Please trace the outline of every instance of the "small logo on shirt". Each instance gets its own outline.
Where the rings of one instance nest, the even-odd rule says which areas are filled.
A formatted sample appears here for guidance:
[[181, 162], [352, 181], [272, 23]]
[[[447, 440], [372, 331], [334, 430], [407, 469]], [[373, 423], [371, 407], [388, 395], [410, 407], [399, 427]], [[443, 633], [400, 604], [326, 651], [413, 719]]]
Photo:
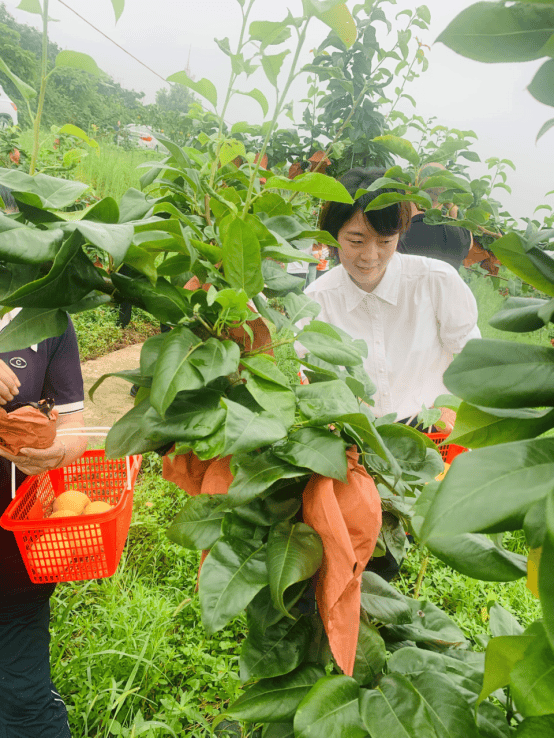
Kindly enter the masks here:
[[27, 366], [27, 361], [20, 357], [13, 357], [9, 360], [9, 364], [14, 367], [19, 369], [24, 368]]

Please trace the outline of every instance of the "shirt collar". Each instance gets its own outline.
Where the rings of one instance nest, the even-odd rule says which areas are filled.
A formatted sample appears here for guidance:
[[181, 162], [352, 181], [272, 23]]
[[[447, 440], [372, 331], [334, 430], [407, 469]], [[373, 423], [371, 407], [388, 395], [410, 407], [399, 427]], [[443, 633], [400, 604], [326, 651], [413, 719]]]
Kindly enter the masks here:
[[342, 287], [344, 288], [346, 299], [346, 307], [348, 311], [352, 311], [369, 295], [373, 295], [382, 300], [392, 305], [397, 305], [401, 274], [402, 270], [401, 263], [401, 257], [396, 251], [395, 253], [387, 266], [384, 276], [378, 286], [370, 293], [364, 291], [354, 283], [342, 265]]
[[[21, 306], [13, 309], [0, 318], [0, 332], [2, 332], [6, 327], [18, 314], [22, 310]], [[38, 344], [33, 344], [29, 348], [36, 352], [38, 351]]]

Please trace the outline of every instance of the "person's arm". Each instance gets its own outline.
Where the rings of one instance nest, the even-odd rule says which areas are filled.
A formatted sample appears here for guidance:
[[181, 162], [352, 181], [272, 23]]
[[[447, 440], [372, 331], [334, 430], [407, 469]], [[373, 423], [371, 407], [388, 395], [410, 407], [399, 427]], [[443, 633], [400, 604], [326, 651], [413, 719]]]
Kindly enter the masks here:
[[[83, 454], [87, 445], [87, 436], [65, 434], [57, 435], [52, 445], [45, 449], [21, 448], [19, 455], [10, 455], [5, 452], [1, 455], [12, 462], [23, 472], [28, 475], [36, 475], [50, 470], [69, 465]], [[58, 417], [57, 432], [63, 429], [72, 429], [79, 430], [85, 427], [82, 411], [62, 417]]]

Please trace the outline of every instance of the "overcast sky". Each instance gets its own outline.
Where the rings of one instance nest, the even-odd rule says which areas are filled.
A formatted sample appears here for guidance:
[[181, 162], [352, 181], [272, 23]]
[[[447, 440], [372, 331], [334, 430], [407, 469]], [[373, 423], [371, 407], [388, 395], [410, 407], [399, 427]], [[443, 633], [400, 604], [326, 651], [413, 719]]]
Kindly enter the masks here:
[[[518, 169], [508, 178], [514, 194], [497, 189], [498, 198], [515, 217], [531, 216], [539, 203], [554, 205], [554, 194], [545, 198], [545, 193], [554, 188], [554, 128], [535, 144], [536, 134], [543, 123], [554, 116], [554, 109], [537, 102], [525, 89], [543, 60], [521, 64], [483, 64], [461, 57], [434, 40], [460, 11], [472, 4], [471, 0], [426, 0], [432, 17], [430, 32], [417, 29], [421, 41], [429, 45], [429, 70], [405, 90], [417, 100], [416, 113], [426, 118], [436, 115], [438, 124], [475, 131], [480, 139], [474, 148], [483, 159], [494, 156], [511, 159]], [[189, 66], [196, 80], [206, 76], [215, 83], [221, 100], [226, 90], [229, 73], [227, 59], [212, 39], [230, 37], [232, 48], [240, 29], [240, 10], [237, 0], [127, 0], [125, 10], [116, 26], [111, 0], [68, 0], [67, 4], [164, 78]], [[126, 55], [56, 0], [50, 0], [50, 15], [61, 22], [50, 23], [50, 38], [62, 47], [90, 53], [103, 69], [124, 86], [146, 93], [145, 102], [153, 102], [156, 90], [165, 85], [160, 79]], [[281, 20], [289, 7], [294, 15], [301, 13], [301, 0], [256, 0], [250, 20]], [[253, 123], [262, 123], [262, 113], [256, 102], [238, 95], [226, 114], [227, 122], [246, 120]], [[326, 36], [326, 26], [313, 20], [303, 62], [310, 61], [309, 51]], [[21, 22], [38, 26], [38, 16], [17, 10], [17, 2], [6, 0], [7, 9]], [[395, 26], [394, 16], [404, 8], [414, 8], [422, 3], [415, 0], [399, 0], [396, 4], [382, 6]], [[259, 85], [272, 103], [271, 87], [257, 72], [244, 86], [245, 91]], [[394, 30], [388, 38], [381, 32], [380, 38], [385, 48], [396, 39]], [[303, 97], [303, 86], [299, 84], [292, 90], [294, 101]], [[473, 166], [472, 175], [486, 174], [485, 164]], [[300, 120], [304, 104], [296, 103], [295, 108], [296, 120]], [[413, 110], [408, 102], [402, 109], [409, 114]], [[404, 27], [406, 17], [402, 15], [397, 24]]]

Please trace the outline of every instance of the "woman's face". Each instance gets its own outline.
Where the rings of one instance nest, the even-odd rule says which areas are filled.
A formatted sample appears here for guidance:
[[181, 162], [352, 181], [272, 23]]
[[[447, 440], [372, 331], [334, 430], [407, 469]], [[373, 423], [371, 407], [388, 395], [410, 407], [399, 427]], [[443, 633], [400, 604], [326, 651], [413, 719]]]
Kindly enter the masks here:
[[389, 236], [381, 235], [375, 231], [367, 221], [362, 211], [358, 210], [353, 217], [342, 226], [338, 233], [337, 240], [340, 244], [339, 257], [341, 263], [352, 279], [361, 289], [367, 292], [372, 292], [380, 282], [395, 251], [399, 240], [399, 233]]

